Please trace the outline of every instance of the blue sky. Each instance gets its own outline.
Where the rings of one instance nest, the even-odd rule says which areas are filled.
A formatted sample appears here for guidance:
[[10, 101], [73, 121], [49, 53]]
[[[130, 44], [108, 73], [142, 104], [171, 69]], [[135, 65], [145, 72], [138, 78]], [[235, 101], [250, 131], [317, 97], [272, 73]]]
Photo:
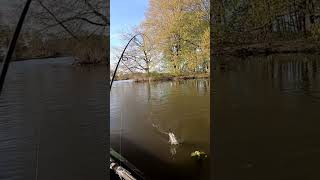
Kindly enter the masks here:
[[120, 34], [129, 28], [140, 24], [144, 19], [144, 15], [148, 6], [148, 0], [111, 0], [110, 3], [110, 23], [111, 47], [122, 47], [123, 43], [120, 38]]

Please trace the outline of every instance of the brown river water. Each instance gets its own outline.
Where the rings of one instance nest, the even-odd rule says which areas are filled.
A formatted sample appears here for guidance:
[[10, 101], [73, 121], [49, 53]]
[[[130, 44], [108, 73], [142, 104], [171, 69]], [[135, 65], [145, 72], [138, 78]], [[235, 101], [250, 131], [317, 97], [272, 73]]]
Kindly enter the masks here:
[[[135, 83], [128, 81], [115, 82], [111, 92], [109, 101], [106, 80], [106, 69], [101, 67], [87, 68], [75, 68], [70, 66], [72, 61], [66, 58], [15, 62], [11, 64], [3, 93], [0, 99], [0, 179], [8, 180], [15, 179], [51, 179], [105, 179], [101, 175], [106, 172], [106, 159], [103, 158], [108, 150], [106, 137], [108, 110], [108, 101], [110, 105], [110, 124], [111, 146], [137, 167], [150, 179], [208, 179], [210, 173], [214, 180], [243, 179], [247, 180], [264, 179], [320, 179], [317, 169], [320, 159], [320, 66], [319, 55], [290, 54], [278, 56], [240, 58], [220, 57], [215, 59], [212, 84], [207, 80], [195, 80], [149, 83]], [[208, 159], [201, 162], [196, 161], [190, 157], [190, 153], [196, 150], [201, 150], [208, 153]], [[170, 145], [168, 137], [165, 133], [170, 129], [182, 144], [175, 146]], [[212, 89], [213, 100], [211, 104], [212, 110], [213, 129], [210, 129], [210, 85]], [[209, 173], [210, 157], [214, 169]], [[214, 149], [209, 148], [211, 139]], [[210, 131], [213, 135], [210, 139]], [[37, 157], [37, 147], [39, 152]]]
[[212, 176], [214, 180], [228, 180], [232, 179], [245, 180], [283, 180], [320, 179], [319, 169], [320, 155], [320, 56], [304, 54], [284, 54], [267, 56], [242, 58], [220, 57], [215, 58], [213, 77], [213, 96], [212, 107], [213, 133], [212, 142], [214, 142], [213, 155], [213, 167]]
[[[173, 179], [209, 179], [210, 137], [210, 85], [208, 80], [184, 80], [182, 81], [154, 82], [148, 83], [137, 83], [130, 81], [119, 81], [114, 83], [114, 87], [112, 87], [110, 99], [110, 118], [111, 146], [144, 173], [148, 179], [164, 179], [168, 180]], [[209, 157], [201, 162], [191, 158], [190, 154], [197, 149], [208, 153]], [[168, 134], [169, 130], [174, 133], [181, 145], [170, 145]]]

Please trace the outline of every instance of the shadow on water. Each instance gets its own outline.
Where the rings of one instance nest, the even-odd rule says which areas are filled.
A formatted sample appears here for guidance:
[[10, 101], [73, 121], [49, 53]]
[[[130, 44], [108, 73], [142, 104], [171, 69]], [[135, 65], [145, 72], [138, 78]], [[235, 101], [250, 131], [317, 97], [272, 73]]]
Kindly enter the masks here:
[[244, 59], [236, 59], [228, 57], [217, 57], [214, 74], [214, 110], [213, 114], [214, 124], [213, 134], [214, 150], [214, 169], [213, 177], [218, 180], [237, 179], [320, 179], [317, 168], [320, 158], [320, 124], [319, 120], [320, 114], [320, 55], [315, 55], [293, 54], [289, 55], [276, 55], [265, 57], [252, 57]]

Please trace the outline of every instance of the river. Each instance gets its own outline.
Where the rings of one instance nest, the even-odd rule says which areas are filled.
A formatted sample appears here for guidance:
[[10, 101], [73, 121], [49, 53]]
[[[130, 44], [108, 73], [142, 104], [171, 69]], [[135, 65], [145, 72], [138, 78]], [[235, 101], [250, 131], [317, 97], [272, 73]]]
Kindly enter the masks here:
[[252, 180], [289, 179], [320, 179], [318, 170], [320, 159], [320, 88], [320, 56], [303, 54], [284, 54], [259, 57], [255, 56], [244, 58], [220, 57], [215, 58], [213, 78], [213, 123], [213, 135], [212, 140], [214, 144], [213, 154], [214, 158], [213, 165], [213, 179], [219, 180], [240, 179]]
[[[292, 54], [242, 58], [218, 57], [213, 67], [213, 121], [211, 141], [215, 143], [210, 153], [210, 82], [206, 80], [169, 81], [169, 82], [135, 83], [130, 81], [116, 81], [110, 95], [110, 133], [111, 133], [111, 146], [152, 179], [208, 179], [209, 160], [199, 162], [190, 157], [190, 153], [197, 149], [208, 153], [208, 159], [213, 159], [214, 171], [210, 172], [215, 179], [319, 179], [319, 173], [315, 170], [320, 160], [320, 62], [319, 55]], [[105, 68], [71, 68], [72, 61], [66, 58], [12, 62], [2, 96], [0, 97], [0, 179], [35, 179], [37, 171], [40, 179], [104, 179], [100, 175], [107, 170], [104, 157], [108, 148], [105, 148], [104, 134], [107, 126], [108, 102]], [[168, 143], [168, 136], [160, 131], [168, 132], [170, 129], [182, 143], [179, 146], [172, 146]], [[98, 148], [105, 148], [106, 151], [97, 151]], [[39, 147], [37, 164], [37, 148]]]
[[[110, 98], [110, 117], [111, 147], [120, 153], [140, 170], [144, 173], [147, 178], [152, 180], [163, 179], [209, 179], [210, 139], [210, 85], [208, 80], [183, 80], [181, 81], [153, 82], [147, 83], [137, 83], [130, 81], [117, 81], [112, 88]], [[203, 151], [208, 154], [208, 158], [202, 161], [191, 158], [190, 154], [197, 150]], [[174, 133], [181, 145], [169, 145], [169, 138], [167, 134], [170, 130]]]
[[106, 154], [109, 150], [107, 144], [108, 94], [107, 71], [105, 67], [86, 67], [82, 68], [72, 67], [72, 59], [68, 58], [58, 58], [54, 59], [43, 59], [14, 62], [11, 63], [5, 83], [3, 94], [0, 97], [0, 179], [4, 180], [23, 179], [46, 179], [50, 180], [91, 179], [105, 179], [107, 176], [107, 162], [105, 158]]

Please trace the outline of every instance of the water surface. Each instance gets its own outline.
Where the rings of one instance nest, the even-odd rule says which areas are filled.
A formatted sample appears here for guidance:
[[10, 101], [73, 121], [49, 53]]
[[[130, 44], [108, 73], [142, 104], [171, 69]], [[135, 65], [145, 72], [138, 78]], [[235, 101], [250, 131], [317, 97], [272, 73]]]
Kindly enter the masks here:
[[[115, 83], [110, 95], [111, 101], [110, 127], [111, 133], [111, 147], [115, 149], [119, 152], [146, 175], [150, 179], [209, 179], [209, 159], [199, 162], [190, 157], [191, 152], [197, 150], [201, 150], [209, 154], [210, 150], [209, 145], [210, 137], [210, 102], [209, 93], [210, 89], [208, 80], [185, 80], [183, 81], [155, 82], [149, 83], [135, 83], [131, 81], [120, 81]], [[169, 145], [169, 136], [166, 134], [171, 130], [182, 144], [177, 146]]]
[[61, 180], [80, 179], [106, 179], [107, 167], [105, 156], [108, 149], [106, 146], [108, 95], [106, 77], [106, 68], [102, 67], [94, 67], [76, 68], [71, 66], [72, 60], [69, 58], [58, 58], [56, 59], [44, 59], [13, 62], [10, 66], [6, 80], [3, 93], [0, 97], [0, 179], [6, 180], [21, 179], [43, 179]]
[[289, 55], [278, 55], [242, 58], [220, 57], [215, 58], [213, 78], [213, 107], [213, 136], [214, 148], [213, 152], [214, 160], [213, 178], [217, 180], [237, 179], [241, 180], [272, 179], [320, 179], [318, 170], [320, 159], [320, 63], [320, 55], [291, 54]]

